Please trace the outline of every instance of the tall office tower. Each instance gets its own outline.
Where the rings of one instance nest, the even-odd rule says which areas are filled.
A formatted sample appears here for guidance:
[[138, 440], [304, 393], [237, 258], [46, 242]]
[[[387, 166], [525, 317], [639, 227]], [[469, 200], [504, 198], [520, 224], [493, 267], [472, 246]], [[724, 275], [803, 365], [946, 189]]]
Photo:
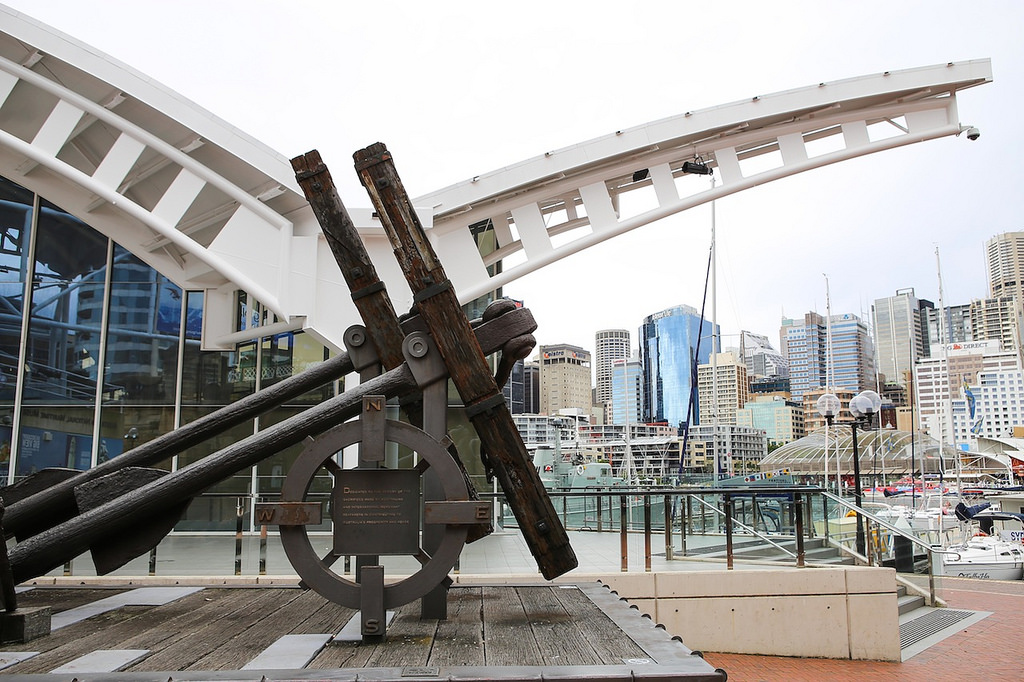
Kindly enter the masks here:
[[897, 290], [895, 296], [876, 299], [872, 308], [875, 347], [877, 351], [878, 371], [890, 382], [905, 386], [908, 381], [913, 365], [919, 358], [928, 356], [929, 341], [928, 318], [926, 310], [935, 308], [930, 301], [918, 299], [913, 288]]
[[746, 365], [733, 353], [717, 353], [709, 363], [699, 365], [698, 370], [698, 381], [699, 409], [702, 424], [712, 424], [716, 417], [719, 424], [736, 424], [736, 411], [744, 407], [749, 398], [749, 388]]
[[521, 414], [526, 412], [525, 399], [525, 365], [524, 361], [520, 359], [514, 363], [508, 379], [502, 388], [502, 392], [512, 414]]
[[[689, 305], [679, 305], [646, 317], [640, 329], [640, 354], [644, 375], [644, 422], [663, 422], [678, 428], [690, 417], [691, 425], [699, 422], [694, 383], [695, 365], [709, 361], [711, 351], [719, 351], [720, 343], [712, 344], [720, 338], [720, 327], [702, 319], [700, 313]], [[689, 405], [694, 402], [692, 410]]]
[[741, 353], [750, 378], [789, 377], [789, 364], [785, 357], [772, 346], [767, 336], [757, 334], [747, 331], [741, 331]]
[[[941, 311], [936, 308], [924, 310], [928, 332], [929, 345], [925, 347], [925, 357], [931, 357], [931, 345], [941, 343], [944, 336], [946, 343], [962, 343], [974, 340], [971, 324], [971, 303], [952, 306], [947, 306]], [[939, 321], [943, 322], [944, 328], [940, 330]]]
[[849, 314], [831, 316], [834, 382], [835, 386], [858, 392], [876, 387], [876, 375], [873, 343], [866, 323], [857, 316]]
[[[802, 320], [783, 318], [780, 333], [783, 354], [790, 362], [790, 386], [793, 399], [799, 399], [807, 392], [830, 386], [835, 389], [845, 389], [858, 392], [875, 386], [873, 347], [866, 325], [858, 316], [851, 314], [832, 315], [830, 321], [832, 342], [830, 364], [828, 343], [829, 321], [825, 317], [810, 311]], [[828, 377], [831, 370], [831, 383]]]
[[540, 367], [538, 361], [526, 361], [524, 365], [523, 381], [524, 385], [524, 413], [529, 414], [538, 414], [541, 412], [540, 401]]
[[1003, 296], [998, 298], [978, 299], [973, 300], [970, 305], [970, 319], [973, 341], [999, 341], [1003, 351], [1015, 351], [1020, 348], [1021, 312], [1021, 300], [1012, 296]]
[[576, 409], [581, 410], [583, 414], [590, 414], [592, 403], [591, 370], [591, 353], [582, 348], [568, 344], [539, 346], [540, 384], [540, 414], [557, 415], [561, 410]]
[[989, 283], [989, 297], [996, 298], [1007, 296], [1015, 296], [1020, 300], [1024, 300], [1024, 244], [1024, 232], [1008, 232], [993, 237], [986, 242], [987, 268]]
[[615, 425], [634, 424], [643, 423], [644, 413], [643, 391], [644, 377], [642, 365], [638, 357], [628, 358], [621, 358], [613, 361], [611, 376], [610, 423]]
[[595, 338], [595, 352], [594, 356], [596, 380], [596, 389], [595, 404], [609, 405], [612, 395], [612, 365], [615, 360], [631, 358], [630, 334], [629, 330], [615, 329], [597, 331]]

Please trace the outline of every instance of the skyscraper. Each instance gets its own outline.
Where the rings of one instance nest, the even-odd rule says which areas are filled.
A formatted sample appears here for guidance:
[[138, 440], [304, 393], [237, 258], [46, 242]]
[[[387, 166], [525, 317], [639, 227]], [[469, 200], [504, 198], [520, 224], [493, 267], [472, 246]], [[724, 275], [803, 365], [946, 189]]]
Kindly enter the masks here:
[[996, 298], [1004, 296], [1015, 296], [1020, 300], [1024, 299], [1022, 295], [1024, 291], [1024, 232], [1009, 232], [994, 236], [986, 242], [987, 268], [991, 298]]
[[767, 336], [746, 331], [741, 331], [741, 355], [746, 366], [749, 377], [789, 377], [789, 365], [784, 356], [772, 346]]
[[736, 411], [744, 407], [749, 398], [749, 388], [746, 365], [732, 352], [718, 353], [713, 359], [715, 364], [706, 363], [698, 366], [698, 386], [701, 423], [709, 423], [716, 417], [719, 424], [736, 424]]
[[642, 423], [644, 418], [644, 410], [643, 393], [644, 379], [643, 370], [639, 357], [628, 358], [621, 358], [613, 361], [611, 377], [610, 423], [615, 425], [634, 424]]
[[[830, 319], [810, 311], [802, 320], [783, 318], [780, 333], [783, 355], [789, 360], [791, 392], [794, 398], [799, 398], [805, 393], [821, 387], [829, 387], [857, 392], [875, 387], [875, 374], [873, 346], [865, 323], [858, 316], [851, 314], [832, 315]], [[828, 339], [830, 325], [832, 341], [830, 359]]]
[[894, 296], [876, 299], [872, 308], [874, 338], [879, 373], [884, 374], [887, 381], [906, 387], [914, 363], [920, 358], [928, 356], [930, 346], [927, 310], [935, 307], [930, 301], [918, 299], [913, 288], [897, 290]]
[[616, 360], [631, 358], [630, 334], [628, 330], [619, 329], [599, 330], [595, 337], [595, 347], [596, 403], [608, 405], [612, 398], [612, 365]]
[[592, 403], [591, 370], [591, 354], [582, 348], [568, 344], [539, 346], [540, 382], [540, 409], [542, 414], [557, 415], [561, 409], [580, 409], [585, 414], [590, 414]]
[[719, 327], [703, 320], [697, 310], [688, 305], [679, 305], [646, 317], [640, 329], [640, 350], [644, 376], [644, 398], [645, 422], [664, 422], [677, 427], [687, 421], [689, 415], [690, 423], [699, 423], [697, 404], [690, 409], [691, 398], [695, 398], [695, 364], [707, 363], [713, 350], [712, 345], [719, 335]]

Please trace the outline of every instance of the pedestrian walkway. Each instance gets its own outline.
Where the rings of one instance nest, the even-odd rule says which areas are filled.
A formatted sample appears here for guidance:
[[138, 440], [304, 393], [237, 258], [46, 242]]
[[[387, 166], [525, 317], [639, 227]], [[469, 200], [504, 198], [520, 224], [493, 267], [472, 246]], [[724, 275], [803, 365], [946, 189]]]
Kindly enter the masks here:
[[935, 644], [901, 663], [742, 655], [705, 652], [705, 659], [717, 668], [726, 669], [730, 682], [794, 682], [830, 680], [879, 680], [909, 682], [1019, 681], [1024, 678], [1024, 664], [1018, 648], [1021, 635], [1024, 631], [1024, 582], [989, 581], [942, 577], [938, 593], [950, 608], [992, 612], [988, 617]]

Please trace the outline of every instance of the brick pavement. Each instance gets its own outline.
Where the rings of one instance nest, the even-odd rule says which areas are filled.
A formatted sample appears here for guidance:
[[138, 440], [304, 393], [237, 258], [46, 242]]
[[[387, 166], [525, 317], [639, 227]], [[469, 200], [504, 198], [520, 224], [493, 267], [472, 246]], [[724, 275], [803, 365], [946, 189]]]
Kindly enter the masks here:
[[952, 608], [993, 612], [990, 616], [941, 641], [902, 663], [742, 655], [705, 652], [705, 659], [717, 668], [727, 670], [729, 682], [763, 682], [837, 680], [898, 680], [902, 682], [969, 682], [975, 680], [998, 681], [1024, 681], [1024, 658], [1019, 644], [1024, 633], [1024, 582], [985, 581], [951, 578], [943, 578], [937, 592]]

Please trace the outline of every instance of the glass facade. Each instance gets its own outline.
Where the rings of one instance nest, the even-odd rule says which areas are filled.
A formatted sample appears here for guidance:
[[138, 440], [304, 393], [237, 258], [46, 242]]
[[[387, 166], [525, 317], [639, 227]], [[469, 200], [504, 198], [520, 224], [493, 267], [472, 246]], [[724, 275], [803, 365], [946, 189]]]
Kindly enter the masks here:
[[[77, 218], [10, 181], [0, 177], [0, 283], [3, 309], [0, 313], [0, 470], [9, 484], [47, 467], [63, 467], [84, 470], [327, 359], [328, 350], [309, 335], [292, 331], [240, 345], [232, 352], [200, 351], [203, 292], [185, 291], [136, 257]], [[177, 528], [181, 530], [235, 530], [238, 498], [268, 498], [278, 494], [286, 472], [302, 446], [297, 444], [225, 480], [195, 499]], [[169, 470], [180, 468], [334, 395], [338, 387], [326, 385], [156, 465]], [[275, 322], [260, 306], [239, 298], [237, 329]]]
[[[719, 337], [719, 327], [702, 318], [698, 311], [689, 306], [680, 305], [646, 317], [640, 329], [641, 354], [644, 376], [644, 413], [646, 422], [663, 422], [679, 428], [688, 421], [692, 424], [699, 423], [695, 393], [696, 389], [694, 378], [696, 364], [705, 364], [709, 362], [713, 341]], [[690, 410], [691, 399], [694, 406]]]

